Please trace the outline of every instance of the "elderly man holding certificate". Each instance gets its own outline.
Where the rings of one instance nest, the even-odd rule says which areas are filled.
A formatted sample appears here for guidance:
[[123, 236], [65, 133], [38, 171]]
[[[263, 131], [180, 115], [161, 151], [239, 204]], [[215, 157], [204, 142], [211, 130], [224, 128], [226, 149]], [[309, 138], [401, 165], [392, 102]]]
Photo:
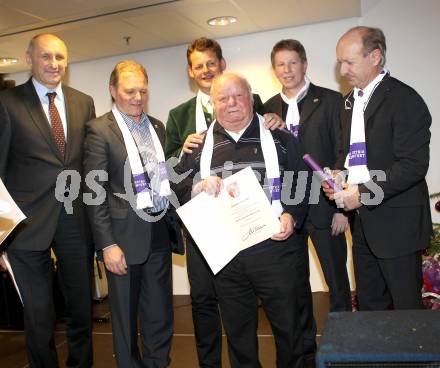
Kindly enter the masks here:
[[[257, 326], [258, 322], [257, 296], [261, 301], [272, 328], [277, 349], [277, 367], [302, 367], [302, 335], [299, 321], [298, 300], [299, 271], [306, 260], [302, 247], [302, 226], [308, 210], [307, 169], [301, 158], [297, 141], [286, 131], [278, 130], [272, 131], [264, 130], [262, 117], [254, 113], [252, 107], [252, 96], [249, 84], [243, 77], [232, 73], [225, 73], [216, 77], [211, 87], [211, 98], [217, 120], [209, 128], [202, 144], [190, 154], [184, 154], [176, 172], [180, 174], [190, 172], [189, 176], [173, 188], [183, 203], [198, 195], [219, 197], [226, 194], [235, 200], [248, 190], [247, 186], [240, 185], [241, 178], [231, 181], [227, 179], [244, 168], [251, 166], [262, 188], [271, 200], [271, 206], [280, 223], [278, 230], [266, 239], [241, 251], [215, 275], [215, 281], [222, 317], [228, 340], [228, 347], [231, 366], [243, 368], [260, 366], [258, 359]], [[223, 236], [220, 231], [210, 234], [212, 238]], [[301, 170], [305, 173], [304, 180], [299, 180]], [[218, 229], [222, 229], [224, 224], [219, 224]]]

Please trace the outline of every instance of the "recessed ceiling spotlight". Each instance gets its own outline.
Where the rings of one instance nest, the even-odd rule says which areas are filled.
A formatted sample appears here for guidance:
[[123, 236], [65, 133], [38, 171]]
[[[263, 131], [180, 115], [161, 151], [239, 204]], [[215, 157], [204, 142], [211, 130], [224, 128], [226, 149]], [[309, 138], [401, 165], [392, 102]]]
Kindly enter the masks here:
[[18, 59], [17, 58], [7, 57], [0, 57], [0, 65], [3, 66], [13, 65], [17, 63], [18, 61]]
[[207, 23], [212, 26], [226, 26], [233, 23], [237, 22], [237, 18], [233, 16], [218, 16], [220, 17], [215, 17], [208, 20]]

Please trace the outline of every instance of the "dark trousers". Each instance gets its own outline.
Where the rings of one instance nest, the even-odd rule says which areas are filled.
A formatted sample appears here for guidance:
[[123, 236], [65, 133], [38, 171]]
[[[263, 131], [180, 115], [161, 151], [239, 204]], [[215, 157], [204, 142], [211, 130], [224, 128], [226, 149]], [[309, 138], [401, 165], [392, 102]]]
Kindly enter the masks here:
[[303, 354], [310, 354], [316, 352], [316, 341], [317, 327], [313, 312], [313, 301], [310, 283], [310, 277], [309, 256], [308, 252], [307, 235], [300, 233], [302, 234], [297, 235], [298, 239], [302, 243], [302, 247], [298, 250], [305, 261], [300, 264], [301, 268], [298, 273], [298, 278], [300, 285], [298, 288], [299, 298], [299, 308], [298, 306], [300, 323], [302, 328], [303, 342]]
[[[144, 263], [128, 266], [127, 274], [122, 276], [116, 275], [106, 270], [109, 287], [109, 296], [113, 335], [114, 349], [118, 368], [163, 368], [168, 366], [170, 362], [169, 357], [173, 332], [172, 286], [171, 255], [169, 240], [164, 241], [160, 238], [167, 239], [165, 221], [161, 220], [153, 225], [153, 232], [151, 252]], [[139, 352], [138, 343], [138, 319], [140, 329], [142, 357]], [[162, 238], [159, 234], [165, 234]]]
[[347, 246], [345, 234], [340, 234], [334, 237], [331, 233], [331, 228], [321, 229], [315, 227], [309, 220], [305, 228], [310, 236], [319, 259], [320, 264], [327, 284], [329, 289], [330, 307], [330, 312], [347, 311], [351, 311], [351, 291], [346, 267], [347, 257]]
[[232, 368], [257, 368], [261, 366], [258, 359], [258, 345], [257, 336], [258, 314], [257, 298], [261, 299], [263, 308], [272, 328], [276, 346], [276, 367], [281, 368], [303, 367], [302, 353], [303, 355], [302, 329], [299, 318], [299, 289], [302, 285], [300, 272], [304, 269], [305, 259], [301, 244], [295, 245], [290, 241], [276, 243], [262, 251], [249, 253], [242, 252], [233, 259], [225, 268], [216, 275], [215, 282], [224, 326], [227, 333], [229, 358]]
[[[92, 348], [91, 270], [92, 260], [92, 250], [83, 240], [76, 218], [62, 211], [59, 220], [53, 242], [52, 248], [57, 258], [57, 266], [61, 281], [60, 285], [65, 299], [67, 316], [66, 331], [68, 354], [66, 367], [91, 367], [93, 359]], [[56, 316], [54, 306], [52, 284], [53, 275], [50, 248], [43, 251], [37, 251], [10, 249], [7, 252], [23, 299], [26, 346], [29, 363], [32, 368], [50, 368], [59, 366], [55, 347], [53, 331]]]
[[205, 368], [210, 368], [221, 367], [222, 331], [222, 327], [214, 281], [214, 276], [199, 250], [192, 240], [188, 237], [186, 253], [187, 255], [187, 269], [190, 286], [190, 290], [192, 305], [192, 314], [195, 334], [197, 353], [200, 367]]
[[[379, 258], [375, 256], [365, 238], [364, 232], [361, 219], [359, 215], [355, 215], [352, 232], [353, 232], [353, 257], [359, 307], [360, 311], [377, 310], [384, 310], [389, 309], [391, 305], [396, 309], [423, 309], [421, 293], [422, 284], [423, 280], [422, 275], [422, 260], [420, 251], [414, 252], [407, 255], [391, 258]], [[399, 231], [396, 229], [390, 229], [390, 231]]]

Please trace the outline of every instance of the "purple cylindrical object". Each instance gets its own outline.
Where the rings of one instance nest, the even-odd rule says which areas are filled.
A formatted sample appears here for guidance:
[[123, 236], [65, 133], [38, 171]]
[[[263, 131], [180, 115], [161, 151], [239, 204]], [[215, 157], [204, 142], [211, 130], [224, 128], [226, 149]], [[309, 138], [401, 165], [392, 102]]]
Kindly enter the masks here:
[[325, 173], [323, 169], [313, 158], [310, 154], [306, 154], [302, 156], [304, 157], [303, 158], [306, 163], [320, 179], [321, 181], [325, 181], [330, 187], [332, 189], [336, 192], [341, 190], [340, 186], [339, 185], [335, 183], [334, 179], [329, 175]]

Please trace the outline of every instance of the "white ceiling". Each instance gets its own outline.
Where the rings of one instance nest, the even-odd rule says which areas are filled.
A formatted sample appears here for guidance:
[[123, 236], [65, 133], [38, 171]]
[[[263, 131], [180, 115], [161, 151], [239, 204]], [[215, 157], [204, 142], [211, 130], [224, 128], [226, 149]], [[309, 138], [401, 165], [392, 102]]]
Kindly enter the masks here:
[[[0, 66], [0, 73], [10, 73], [27, 69], [24, 59], [24, 53], [30, 38], [39, 33], [46, 32], [55, 33], [67, 42], [69, 53], [69, 62], [75, 62], [187, 43], [195, 38], [203, 36], [219, 38], [274, 29], [360, 16], [361, 10], [360, 0], [57, 0], [0, 0], [0, 57], [18, 57], [20, 62], [13, 66]], [[222, 15], [231, 15], [238, 18], [238, 22], [226, 27], [213, 27], [206, 24], [209, 18]], [[126, 43], [125, 37], [130, 37], [129, 44]]]

